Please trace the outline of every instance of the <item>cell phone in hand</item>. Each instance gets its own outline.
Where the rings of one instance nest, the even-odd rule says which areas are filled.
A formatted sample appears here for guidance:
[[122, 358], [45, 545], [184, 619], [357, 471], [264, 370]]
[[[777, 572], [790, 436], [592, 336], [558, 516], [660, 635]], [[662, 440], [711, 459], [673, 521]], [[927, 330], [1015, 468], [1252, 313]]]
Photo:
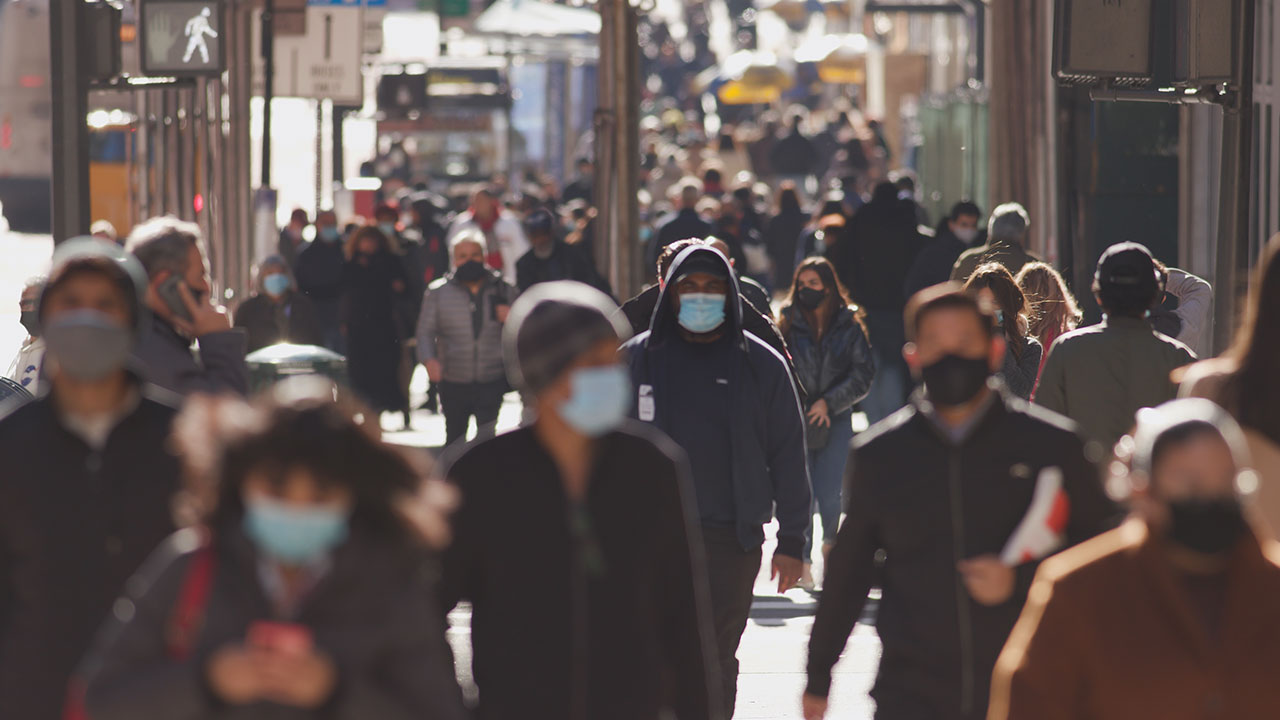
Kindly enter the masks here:
[[310, 652], [314, 645], [312, 631], [308, 628], [298, 624], [264, 621], [252, 623], [246, 637], [247, 644], [251, 647], [270, 651], [286, 655], [304, 655]]
[[192, 322], [193, 318], [182, 296], [179, 288], [184, 284], [181, 278], [172, 274], [157, 287], [157, 295], [175, 317], [188, 322]]

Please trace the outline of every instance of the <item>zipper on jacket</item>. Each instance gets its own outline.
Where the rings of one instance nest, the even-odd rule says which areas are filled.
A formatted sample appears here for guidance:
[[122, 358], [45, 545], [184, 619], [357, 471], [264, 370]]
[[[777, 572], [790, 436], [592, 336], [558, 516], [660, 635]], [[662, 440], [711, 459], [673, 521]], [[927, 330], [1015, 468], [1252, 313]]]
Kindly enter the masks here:
[[955, 584], [959, 627], [961, 690], [961, 714], [966, 717], [973, 711], [974, 698], [973, 636], [970, 599], [959, 569], [959, 564], [964, 558], [964, 530], [960, 456], [958, 448], [953, 447], [950, 451], [949, 476], [951, 516], [953, 535], [953, 552], [955, 564]]

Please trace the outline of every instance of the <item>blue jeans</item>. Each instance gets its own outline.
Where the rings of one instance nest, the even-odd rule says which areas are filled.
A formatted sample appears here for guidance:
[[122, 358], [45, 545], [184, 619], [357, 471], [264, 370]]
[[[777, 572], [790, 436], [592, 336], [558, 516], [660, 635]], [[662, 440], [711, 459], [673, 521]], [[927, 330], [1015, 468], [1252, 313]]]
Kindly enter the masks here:
[[909, 371], [902, 356], [905, 337], [902, 312], [897, 310], [867, 310], [868, 334], [876, 364], [876, 374], [868, 393], [861, 405], [870, 424], [874, 424], [894, 413], [906, 404], [912, 385]]
[[[820, 450], [809, 451], [808, 456], [814, 510], [821, 519], [824, 543], [834, 543], [842, 510], [842, 492], [844, 471], [854, 433], [852, 427], [852, 410], [847, 410], [832, 417], [832, 425], [828, 444]], [[803, 559], [807, 562], [811, 562], [814, 543], [814, 527], [811, 518]]]

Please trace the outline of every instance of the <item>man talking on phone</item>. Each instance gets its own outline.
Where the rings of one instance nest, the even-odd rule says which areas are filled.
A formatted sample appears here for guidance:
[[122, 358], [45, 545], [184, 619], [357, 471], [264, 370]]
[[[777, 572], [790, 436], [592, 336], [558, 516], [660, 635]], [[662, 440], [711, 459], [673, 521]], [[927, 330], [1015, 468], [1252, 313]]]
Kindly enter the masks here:
[[[126, 247], [144, 267], [148, 276], [145, 300], [151, 311], [151, 324], [141, 338], [135, 354], [138, 370], [147, 381], [185, 397], [193, 393], [226, 393], [247, 394], [248, 372], [244, 359], [248, 343], [244, 331], [234, 328], [225, 308], [213, 302], [201, 231], [197, 225], [170, 217], [157, 217], [138, 225], [129, 236]], [[198, 351], [192, 352], [192, 342], [197, 343]]]

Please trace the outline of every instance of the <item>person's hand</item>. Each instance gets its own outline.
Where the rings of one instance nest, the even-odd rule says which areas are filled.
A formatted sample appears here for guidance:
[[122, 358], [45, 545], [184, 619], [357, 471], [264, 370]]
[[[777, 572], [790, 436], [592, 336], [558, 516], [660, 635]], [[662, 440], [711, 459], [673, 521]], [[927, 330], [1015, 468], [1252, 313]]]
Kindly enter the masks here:
[[510, 310], [510, 306], [504, 304], [502, 305], [497, 305], [495, 309], [495, 314], [499, 323], [506, 323]]
[[230, 705], [243, 705], [252, 703], [262, 698], [264, 694], [261, 653], [237, 644], [223, 646], [212, 655], [206, 665], [205, 671], [206, 681], [211, 691], [224, 702]]
[[1013, 593], [1015, 581], [1014, 570], [994, 555], [984, 555], [959, 562], [958, 568], [967, 589], [972, 598], [982, 605], [989, 606], [999, 605], [1009, 600]]
[[307, 709], [318, 708], [332, 696], [337, 683], [337, 668], [329, 657], [317, 651], [313, 650], [304, 654], [295, 654], [268, 652], [262, 666], [263, 697], [278, 704]]
[[828, 707], [828, 699], [805, 693], [802, 699], [802, 711], [804, 720], [824, 720]]
[[427, 371], [429, 380], [433, 383], [439, 382], [441, 380], [443, 373], [442, 363], [437, 358], [432, 358], [425, 361], [424, 365]]
[[829, 415], [829, 409], [825, 399], [820, 399], [812, 405], [807, 416], [810, 423], [822, 427], [829, 427], [831, 423]]
[[800, 558], [794, 558], [775, 553], [771, 562], [771, 579], [778, 578], [778, 592], [783, 593], [795, 586], [801, 576], [803, 569], [803, 564]]
[[232, 327], [232, 323], [224, 307], [215, 305], [210, 302], [198, 303], [185, 283], [178, 283], [177, 289], [192, 319], [188, 320], [174, 316], [168, 318], [177, 330], [186, 336], [194, 339], [213, 333], [229, 331]]

